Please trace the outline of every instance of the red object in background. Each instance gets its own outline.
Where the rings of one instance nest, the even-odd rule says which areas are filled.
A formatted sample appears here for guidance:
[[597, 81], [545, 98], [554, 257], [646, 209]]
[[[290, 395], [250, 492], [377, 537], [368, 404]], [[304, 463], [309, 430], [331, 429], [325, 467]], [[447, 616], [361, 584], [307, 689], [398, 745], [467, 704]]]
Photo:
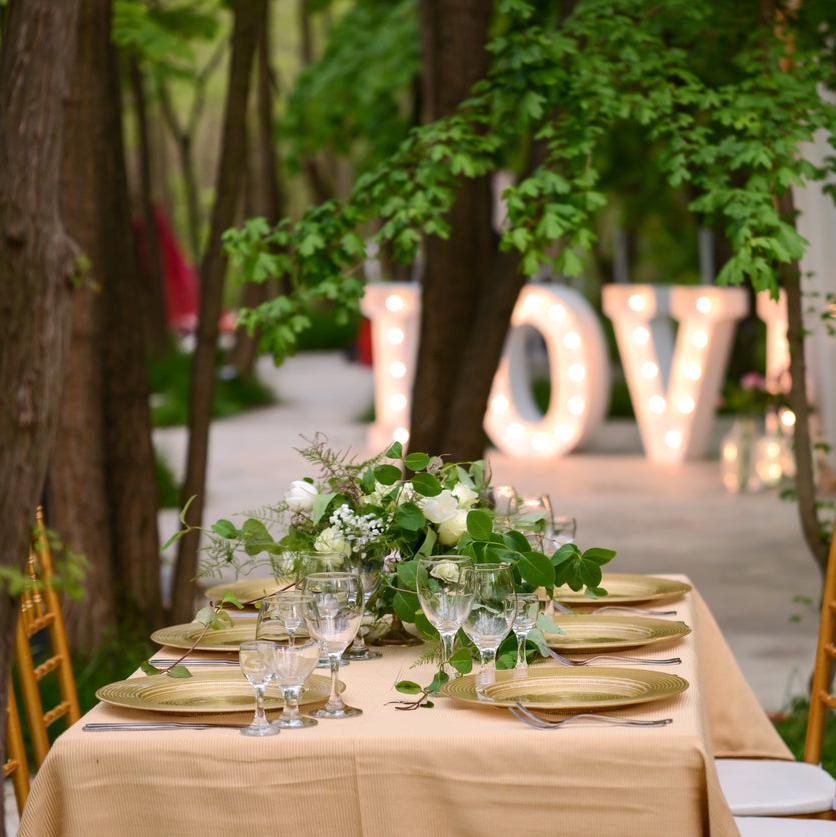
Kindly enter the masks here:
[[371, 323], [367, 318], [362, 318], [356, 343], [357, 347], [357, 362], [364, 365], [373, 366], [372, 338], [371, 333]]

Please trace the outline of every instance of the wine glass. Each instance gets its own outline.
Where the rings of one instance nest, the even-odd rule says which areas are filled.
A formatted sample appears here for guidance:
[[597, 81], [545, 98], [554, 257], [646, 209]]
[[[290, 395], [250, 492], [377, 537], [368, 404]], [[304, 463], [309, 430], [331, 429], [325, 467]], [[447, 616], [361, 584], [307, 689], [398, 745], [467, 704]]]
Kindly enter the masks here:
[[239, 651], [239, 664], [242, 672], [255, 690], [256, 702], [254, 717], [250, 725], [241, 729], [242, 734], [252, 736], [264, 736], [277, 734], [280, 730], [271, 724], [267, 719], [264, 708], [264, 693], [274, 675], [274, 657], [276, 646], [274, 642], [265, 640], [256, 640], [241, 643]]
[[318, 641], [322, 650], [327, 654], [331, 671], [331, 690], [328, 704], [314, 711], [310, 714], [319, 718], [346, 718], [362, 714], [361, 710], [344, 704], [338, 693], [338, 676], [341, 656], [353, 639], [361, 623], [363, 614], [363, 590], [360, 578], [355, 574], [340, 572], [325, 572], [306, 575], [302, 588], [312, 597], [306, 609], [305, 618], [310, 635]]
[[[382, 567], [382, 561], [375, 557], [357, 553], [353, 553], [348, 559], [346, 569], [360, 577], [363, 590], [364, 610], [380, 584]], [[368, 631], [368, 627], [361, 626], [354, 641], [346, 653], [347, 658], [352, 661], [377, 659], [381, 657], [381, 653], [370, 649], [365, 642], [364, 633]]]
[[474, 567], [472, 559], [465, 556], [444, 555], [418, 559], [416, 583], [418, 597], [424, 613], [429, 621], [439, 631], [443, 646], [443, 668], [450, 673], [449, 661], [452, 656], [455, 636], [471, 609], [474, 593]]
[[516, 597], [514, 580], [510, 564], [506, 562], [476, 564], [473, 569], [473, 594], [472, 606], [462, 625], [463, 630], [479, 650], [481, 662], [479, 677], [481, 684], [495, 681], [495, 662], [496, 652], [501, 642], [508, 634], [514, 621], [516, 609]]
[[500, 517], [509, 517], [517, 513], [520, 500], [519, 494], [513, 486], [509, 485], [499, 485], [488, 488], [487, 495], [489, 507]]
[[304, 623], [304, 614], [306, 601], [310, 598], [307, 594], [299, 590], [288, 590], [273, 594], [262, 600], [257, 620], [256, 631], [256, 639], [267, 639], [275, 641], [282, 641], [289, 636], [290, 644], [294, 645], [296, 634]]
[[276, 683], [283, 690], [284, 708], [280, 718], [273, 724], [280, 728], [302, 728], [317, 725], [317, 720], [307, 717], [302, 717], [299, 711], [298, 702], [302, 686], [317, 665], [320, 654], [319, 644], [316, 640], [311, 639], [297, 644], [277, 644], [275, 649], [274, 666]]
[[526, 641], [528, 633], [535, 625], [541, 609], [541, 603], [536, 593], [518, 593], [516, 595], [516, 606], [512, 629], [517, 639], [517, 657], [515, 672], [520, 673], [527, 673], [528, 667], [525, 650]]
[[557, 515], [554, 519], [554, 524], [552, 538], [555, 550], [566, 543], [575, 543], [577, 528], [576, 518], [568, 515]]
[[[297, 571], [300, 585], [303, 585], [304, 578], [311, 574], [329, 572], [356, 572], [349, 566], [349, 558], [343, 553], [314, 552], [297, 553]], [[319, 668], [331, 668], [328, 656], [323, 648], [318, 665]], [[349, 659], [344, 656], [342, 660], [342, 666], [349, 666]]]

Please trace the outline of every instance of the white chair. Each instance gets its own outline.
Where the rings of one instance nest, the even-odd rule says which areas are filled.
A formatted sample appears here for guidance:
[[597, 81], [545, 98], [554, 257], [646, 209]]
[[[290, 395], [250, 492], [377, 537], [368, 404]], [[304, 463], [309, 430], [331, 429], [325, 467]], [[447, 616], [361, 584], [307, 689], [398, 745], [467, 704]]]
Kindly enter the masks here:
[[744, 835], [771, 835], [794, 834], [802, 835], [836, 834], [836, 824], [813, 820], [755, 822], [752, 817], [789, 817], [811, 814], [829, 814], [832, 820], [836, 809], [836, 781], [820, 766], [822, 742], [827, 713], [836, 707], [836, 697], [829, 692], [833, 662], [836, 652], [836, 526], [835, 524], [829, 554], [823, 601], [804, 756], [804, 762], [748, 759], [717, 759], [716, 764], [721, 786], [732, 813], [745, 825]]
[[836, 822], [821, 820], [799, 819], [793, 819], [777, 817], [736, 817], [735, 822], [740, 832], [741, 837], [836, 837]]

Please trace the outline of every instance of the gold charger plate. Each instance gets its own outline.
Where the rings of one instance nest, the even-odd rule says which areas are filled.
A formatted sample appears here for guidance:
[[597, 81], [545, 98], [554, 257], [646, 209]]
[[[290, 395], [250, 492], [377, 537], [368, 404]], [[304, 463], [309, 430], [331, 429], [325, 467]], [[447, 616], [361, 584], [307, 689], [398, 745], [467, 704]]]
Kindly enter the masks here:
[[241, 602], [253, 601], [276, 592], [291, 583], [291, 579], [276, 579], [272, 576], [258, 579], [243, 579], [232, 582], [217, 584], [204, 591], [204, 595], [211, 600], [220, 600], [226, 592], [230, 592]]
[[692, 590], [692, 586], [686, 583], [653, 576], [633, 574], [605, 573], [600, 586], [608, 591], [608, 595], [600, 598], [591, 598], [580, 591], [576, 592], [565, 586], [555, 589], [555, 598], [562, 603], [580, 606], [604, 606], [610, 604], [631, 604], [677, 598]]
[[[199, 639], [205, 625], [196, 622], [165, 627], [152, 633], [151, 640], [159, 645], [186, 650], [192, 649], [202, 651], [224, 651], [237, 653], [242, 642], [255, 640], [257, 624], [255, 620], [241, 620], [228, 627], [209, 630]], [[271, 633], [268, 637], [263, 634], [261, 638], [280, 641], [287, 639], [286, 635], [276, 636]]]
[[[255, 701], [253, 688], [240, 671], [195, 672], [190, 678], [176, 679], [164, 674], [131, 678], [101, 687], [96, 693], [97, 700], [119, 707], [184, 714], [245, 712], [253, 710]], [[319, 675], [311, 675], [302, 688], [299, 703], [308, 704], [327, 700], [330, 692], [330, 679]], [[270, 685], [265, 692], [265, 710], [280, 709], [283, 705], [281, 689]], [[339, 683], [340, 692], [345, 684]]]
[[459, 701], [487, 706], [508, 707], [518, 702], [529, 708], [573, 712], [613, 708], [657, 701], [675, 696], [687, 689], [690, 683], [680, 677], [666, 672], [632, 668], [589, 667], [581, 670], [570, 668], [541, 667], [530, 669], [526, 678], [514, 677], [514, 670], [497, 671], [496, 682], [482, 689], [485, 699], [476, 694], [476, 674], [469, 674], [448, 682], [441, 687], [441, 694]]
[[553, 621], [563, 630], [563, 634], [550, 633], [545, 636], [550, 647], [564, 651], [586, 651], [615, 650], [639, 647], [683, 637], [690, 633], [691, 629], [684, 622], [637, 616], [613, 615], [561, 615], [554, 616]]

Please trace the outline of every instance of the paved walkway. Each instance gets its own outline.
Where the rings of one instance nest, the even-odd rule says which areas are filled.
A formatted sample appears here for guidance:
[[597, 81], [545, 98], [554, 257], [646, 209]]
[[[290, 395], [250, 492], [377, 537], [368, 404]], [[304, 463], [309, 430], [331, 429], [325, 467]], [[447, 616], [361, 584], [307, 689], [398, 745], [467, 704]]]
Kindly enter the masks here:
[[[812, 664], [817, 626], [817, 614], [794, 603], [794, 596], [818, 597], [819, 575], [800, 538], [793, 505], [768, 494], [732, 496], [722, 490], [716, 461], [693, 462], [680, 467], [652, 465], [641, 454], [637, 430], [631, 422], [608, 423], [590, 450], [543, 463], [514, 461], [495, 453], [490, 457], [496, 483], [511, 483], [525, 493], [550, 493], [557, 510], [577, 517], [580, 544], [610, 546], [619, 550], [613, 569], [626, 572], [681, 572], [689, 575], [705, 596], [749, 680], [767, 709], [780, 709], [790, 696], [803, 693]], [[265, 361], [261, 373], [282, 398], [282, 404], [215, 423], [212, 433], [207, 520], [280, 499], [289, 481], [308, 474], [293, 448], [303, 443], [300, 434], [326, 433], [333, 446], [364, 449], [366, 427], [355, 420], [372, 404], [373, 386], [370, 370], [345, 362], [339, 355], [310, 353], [291, 359], [278, 370]], [[181, 467], [186, 438], [182, 429], [163, 429], [156, 435], [176, 470]], [[173, 512], [162, 514], [162, 533], [165, 538], [176, 526]], [[800, 624], [789, 621], [796, 612], [802, 615]]]

